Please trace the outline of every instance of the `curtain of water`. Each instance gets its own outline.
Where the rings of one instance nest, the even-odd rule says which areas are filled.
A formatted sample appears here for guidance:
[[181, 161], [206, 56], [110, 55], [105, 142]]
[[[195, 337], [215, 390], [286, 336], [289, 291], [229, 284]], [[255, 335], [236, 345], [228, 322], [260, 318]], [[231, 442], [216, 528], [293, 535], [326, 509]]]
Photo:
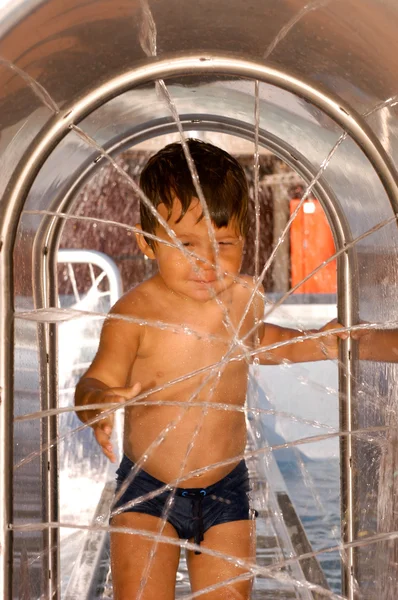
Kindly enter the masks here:
[[[163, 328], [167, 328], [172, 327], [174, 330], [184, 334], [185, 335], [199, 335], [198, 333], [193, 331], [188, 328], [184, 327], [179, 327], [171, 326], [166, 323], [147, 323], [147, 325], [152, 326]], [[57, 312], [64, 312], [65, 316], [69, 315], [74, 312], [66, 310], [62, 311]], [[224, 365], [220, 364], [214, 366], [216, 371]], [[48, 311], [44, 316], [47, 321], [49, 317]], [[322, 439], [316, 435], [312, 441], [314, 441], [317, 439]], [[69, 217], [65, 215], [65, 218], [77, 218], [69, 215]], [[302, 440], [297, 443], [303, 443], [309, 440]], [[366, 326], [357, 326], [357, 330], [358, 329]], [[259, 351], [256, 350], [252, 352], [254, 354]], [[232, 409], [229, 407], [224, 407], [224, 409]], [[378, 227], [380, 227], [384, 224], [379, 224]], [[314, 334], [314, 337], [317, 337], [318, 334]], [[369, 235], [370, 233], [368, 232], [364, 235]], [[322, 269], [322, 264], [318, 267]], [[35, 316], [34, 315], [30, 315], [31, 318]], [[170, 382], [170, 385], [173, 385], [173, 382]], [[167, 434], [169, 430], [164, 433]], [[287, 443], [286, 447], [290, 445]], [[43, 415], [37, 415], [40, 416], [45, 416]], [[103, 316], [102, 314], [98, 316]], [[112, 407], [113, 409], [116, 407]], [[175, 484], [177, 483], [179, 482], [175, 482]], [[84, 426], [81, 427], [84, 428]]]
[[[184, 327], [179, 327], [171, 326], [166, 323], [151, 323], [142, 323], [149, 326], [153, 326], [163, 328], [168, 328], [172, 327], [176, 331], [185, 335], [199, 335], [198, 333], [193, 331], [188, 328]], [[372, 231], [367, 232], [355, 240], [350, 244], [354, 245], [359, 240], [366, 236], [371, 234], [372, 232], [385, 225], [385, 223], [381, 223], [371, 230]], [[218, 373], [220, 368], [222, 368], [229, 360], [228, 355], [224, 360], [217, 364], [213, 366], [213, 371]], [[68, 316], [73, 312], [69, 310], [61, 310], [53, 312], [62, 312], [66, 316]], [[315, 441], [323, 438], [321, 436], [314, 436], [310, 441]], [[42, 315], [47, 322], [50, 316], [47, 311], [45, 315]], [[33, 456], [26, 458], [23, 462], [24, 465], [28, 460], [32, 460]], [[256, 353], [260, 351], [258, 349], [249, 353], [255, 356]], [[325, 160], [322, 169], [326, 168], [328, 160]], [[359, 329], [366, 326], [359, 326], [355, 327], [350, 330]], [[301, 440], [295, 443], [304, 443], [309, 440]], [[182, 481], [180, 480], [175, 481], [177, 482], [173, 482], [173, 485], [178, 485], [178, 483]], [[65, 218], [76, 218], [76, 217], [64, 215]], [[313, 334], [313, 338], [319, 337], [320, 334]], [[35, 318], [35, 314], [30, 314], [29, 317], [31, 318]], [[383, 325], [388, 327], [392, 325], [391, 323]], [[79, 429], [84, 429], [86, 425], [82, 425]], [[155, 541], [159, 541], [159, 536], [155, 537]], [[286, 444], [285, 447], [287, 447], [295, 444]], [[319, 265], [318, 269], [322, 268], [324, 265]], [[286, 296], [292, 293], [290, 289]], [[185, 377], [187, 378], [194, 375], [190, 374]], [[230, 407], [224, 407], [224, 409], [230, 410]], [[283, 297], [279, 302], [279, 303], [283, 303]], [[115, 410], [115, 407], [110, 407], [111, 410]], [[39, 317], [40, 319], [40, 315], [36, 314], [36, 318]], [[145, 396], [142, 396], [141, 399], [145, 400]], [[169, 430], [168, 428], [165, 434], [166, 436]], [[171, 385], [176, 382], [170, 382], [170, 386]], [[255, 570], [255, 566], [252, 566], [252, 569]], [[338, 252], [334, 255], [336, 256], [340, 253]], [[264, 352], [264, 347], [260, 350]], [[37, 416], [44, 416], [44, 414], [41, 414]], [[270, 310], [270, 313], [273, 309], [273, 306]], [[140, 401], [140, 398], [138, 398], [136, 401]], [[300, 339], [295, 342], [299, 343]], [[370, 433], [366, 431], [362, 433]], [[158, 442], [161, 443], [161, 438]], [[186, 252], [185, 248], [183, 252]], [[152, 393], [155, 390], [151, 390]], [[40, 451], [44, 451], [44, 447], [43, 449]], [[275, 449], [274, 447], [270, 450]], [[328, 159], [331, 157], [329, 155]], [[62, 216], [58, 214], [57, 216]], [[101, 314], [100, 316], [105, 316]], [[93, 422], [96, 420], [94, 418]], [[330, 435], [335, 435], [334, 433]], [[125, 404], [128, 405], [128, 402]], [[375, 324], [372, 325], [375, 326]]]
[[[256, 81], [255, 96], [255, 147], [254, 156], [256, 219], [255, 288], [238, 327], [233, 332], [233, 340], [231, 346], [219, 362], [171, 381], [165, 386], [153, 389], [125, 403], [125, 407], [134, 404], [155, 404], [146, 400], [147, 396], [195, 376], [200, 373], [206, 376], [205, 382], [211, 382], [210, 399], [225, 366], [232, 361], [255, 358], [261, 352], [286, 345], [282, 343], [249, 351], [245, 349], [245, 341], [248, 335], [242, 338], [240, 332], [243, 321], [260, 289], [261, 284], [301, 207], [326, 169], [330, 161], [347, 136], [343, 133], [322, 164], [318, 172], [310, 183], [302, 197], [299, 205], [291, 217], [270, 256], [260, 272], [258, 245], [259, 240], [258, 165], [259, 85]], [[295, 586], [297, 590], [310, 589], [325, 597], [342, 598], [337, 594], [280, 572], [285, 566], [308, 558], [309, 554], [283, 558], [279, 564], [275, 564], [268, 568], [260, 567], [255, 563], [235, 559], [222, 554], [222, 558], [248, 570], [250, 574], [276, 578], [280, 582]], [[194, 253], [188, 252], [138, 187], [136, 183], [122, 170], [114, 159], [92, 138], [78, 126], [74, 125], [70, 128], [113, 166], [121, 176], [125, 178], [140, 198], [150, 209], [167, 232], [171, 240], [170, 244], [176, 247], [191, 261], [198, 258]], [[210, 236], [212, 231], [205, 198], [201, 189], [195, 166], [190, 155], [176, 108], [164, 82], [157, 82], [159, 91], [165, 99], [175, 120], [191, 171], [195, 187], [209, 226]], [[380, 223], [354, 240], [323, 263], [294, 288], [290, 290], [273, 306], [267, 312], [267, 317], [292, 294], [296, 288], [327, 264], [365, 238], [396, 219], [395, 216]], [[142, 2], [144, 16], [141, 43], [148, 56], [156, 56], [156, 28], [147, 4]], [[199, 404], [203, 407], [202, 418], [198, 423], [191, 443], [187, 448], [184, 462], [181, 471], [183, 470], [203, 421], [209, 410], [242, 410], [246, 413], [261, 414], [261, 409], [256, 403], [254, 407], [235, 408], [228, 405], [217, 405], [211, 401]], [[323, 435], [298, 440], [294, 442], [283, 444], [283, 448], [293, 447], [310, 442], [315, 442], [330, 436], [345, 436], [353, 434], [370, 438], [378, 431], [386, 431], [387, 427], [365, 429], [354, 432], [333, 432]], [[58, 107], [43, 88], [19, 69], [2, 58], [1, 63], [16, 71], [32, 88], [44, 104], [54, 112], [58, 112]], [[50, 311], [34, 311], [18, 317], [47, 322], [76, 316], [76, 312], [69, 309], [54, 309]], [[159, 543], [175, 544], [190, 549], [196, 549], [195, 545], [163, 536], [162, 532], [167, 519], [173, 496], [163, 513], [163, 526], [157, 534], [139, 533], [153, 539], [152, 558]], [[327, 2], [317, 2], [306, 5], [295, 18], [284, 27], [268, 48], [266, 58], [305, 13], [323, 7]], [[153, 449], [159, 446], [172, 429], [176, 427], [187, 409], [187, 403], [181, 403], [181, 411], [179, 417], [168, 426], [153, 443], [131, 474], [128, 480], [132, 481], [137, 472], [145, 463], [146, 458]], [[160, 322], [140, 321], [140, 325], [172, 330], [182, 335], [204, 337], [189, 327]], [[370, 543], [396, 539], [397, 535], [394, 531], [355, 542], [351, 546], [360, 547]], [[57, 411], [46, 411], [22, 416], [19, 420], [43, 418], [51, 414], [71, 411], [73, 408], [64, 408]], [[188, 475], [182, 476], [167, 484], [164, 489], [173, 489], [190, 476], [201, 473], [215, 466], [211, 465]], [[245, 452], [243, 457], [248, 458], [258, 455], [267, 455], [279, 447], [260, 447], [250, 452]], [[83, 220], [88, 218], [38, 210], [36, 214], [52, 214], [58, 218]], [[87, 423], [64, 435], [69, 437], [95, 423], [100, 417], [96, 417]], [[392, 104], [397, 98], [390, 98], [367, 113], [367, 116]], [[39, 451], [24, 458], [15, 468], [21, 467], [47, 449], [44, 447]], [[18, 525], [18, 531], [34, 531], [42, 526], [35, 524]], [[297, 338], [293, 343], [299, 343], [304, 339], [320, 339], [324, 334], [315, 333]], [[380, 327], [374, 323], [346, 328], [346, 331], [354, 331], [366, 327]], [[213, 237], [215, 265], [219, 278], [224, 274], [219, 272], [217, 258], [217, 245]], [[77, 528], [74, 523], [50, 523], [49, 527], [64, 527]], [[188, 399], [189, 406], [194, 406], [200, 389]], [[143, 576], [141, 590], [145, 589], [150, 563]], [[110, 413], [122, 408], [111, 404], [106, 408]], [[225, 583], [209, 587], [208, 591], [219, 589]], [[227, 310], [225, 314], [227, 325], [232, 328]], [[47, 448], [60, 443], [62, 439], [51, 442]], [[397, 323], [384, 323], [383, 327], [390, 328]], [[216, 552], [201, 549], [210, 555], [217, 556]], [[162, 492], [163, 488], [148, 496], [152, 497]], [[241, 349], [239, 355], [232, 356], [237, 348]], [[309, 421], [314, 426], [319, 428], [319, 422]], [[105, 406], [92, 405], [94, 410]], [[165, 242], [153, 236], [149, 236], [159, 242]], [[185, 597], [193, 598], [198, 594], [192, 594]], [[119, 227], [127, 227], [117, 223], [113, 223]], [[146, 496], [134, 502], [144, 501]], [[342, 545], [337, 545], [337, 549], [341, 551]], [[331, 552], [329, 548], [320, 552]], [[134, 323], [133, 318], [125, 319]], [[132, 231], [136, 231], [134, 227], [128, 227]], [[228, 464], [228, 460], [218, 464]], [[99, 312], [98, 317], [106, 316]], [[79, 315], [84, 315], [84, 311], [80, 311]], [[135, 530], [126, 530], [133, 534]], [[312, 555], [320, 554], [315, 551]], [[93, 219], [98, 223], [100, 219]]]

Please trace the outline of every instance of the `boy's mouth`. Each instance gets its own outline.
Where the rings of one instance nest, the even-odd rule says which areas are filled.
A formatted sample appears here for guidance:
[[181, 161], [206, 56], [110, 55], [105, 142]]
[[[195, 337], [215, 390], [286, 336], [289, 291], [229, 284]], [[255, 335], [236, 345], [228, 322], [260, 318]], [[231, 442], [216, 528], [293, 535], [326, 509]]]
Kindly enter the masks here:
[[193, 279], [192, 281], [200, 285], [210, 285], [214, 284], [217, 280], [216, 278], [213, 278], [208, 280], [202, 279]]

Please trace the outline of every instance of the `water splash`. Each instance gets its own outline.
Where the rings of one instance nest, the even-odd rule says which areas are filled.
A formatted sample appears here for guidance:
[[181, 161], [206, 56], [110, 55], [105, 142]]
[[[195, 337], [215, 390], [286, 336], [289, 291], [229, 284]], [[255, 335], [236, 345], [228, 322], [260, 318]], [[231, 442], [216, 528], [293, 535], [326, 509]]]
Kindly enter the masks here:
[[[380, 324], [363, 324], [342, 328], [331, 329], [297, 337], [292, 340], [287, 340], [251, 350], [247, 350], [242, 354], [232, 357], [228, 355], [219, 361], [208, 366], [197, 369], [185, 375], [176, 378], [163, 385], [155, 387], [148, 391], [122, 403], [113, 408], [107, 410], [87, 421], [69, 433], [70, 435], [91, 426], [117, 410], [128, 407], [151, 394], [163, 391], [174, 385], [188, 380], [198, 375], [207, 374], [209, 371], [223, 368], [228, 362], [236, 362], [249, 357], [255, 357], [260, 354], [289, 345], [298, 344], [304, 341], [320, 339], [333, 333], [350, 332], [367, 329], [365, 330], [380, 328]], [[60, 443], [66, 436], [62, 436], [57, 439], [45, 445], [39, 450], [33, 452], [19, 462], [13, 467], [16, 469], [30, 462], [44, 452]], [[277, 449], [284, 447], [289, 447], [294, 444], [292, 442], [288, 444], [274, 447]], [[313, 441], [318, 441], [329, 438], [318, 436]], [[377, 430], [383, 431], [386, 428], [372, 428], [372, 431]], [[308, 437], [303, 440], [299, 440], [299, 443], [307, 443]], [[385, 324], [386, 328], [391, 328], [392, 322]], [[235, 346], [230, 347], [230, 353], [234, 352]], [[346, 432], [341, 432], [333, 435], [342, 435]], [[352, 431], [346, 433], [351, 434]]]
[[[142, 594], [146, 585], [151, 567], [153, 562], [160, 538], [166, 525], [175, 498], [176, 488], [173, 488], [162, 513], [162, 525], [159, 529], [159, 533], [152, 547], [144, 572], [142, 576], [139, 590], [137, 600], [141, 600]], [[198, 436], [203, 426], [206, 417], [208, 413], [208, 408], [204, 407], [200, 418], [193, 433], [191, 441], [187, 448], [185, 456], [181, 464], [179, 475], [177, 479], [177, 485], [179, 484], [185, 470], [190, 455], [193, 449]], [[209, 378], [213, 376], [214, 382], [208, 393], [208, 397], [211, 399], [219, 382], [221, 373], [219, 370], [215, 372], [213, 371]]]
[[1, 56], [0, 57], [0, 63], [21, 77], [36, 96], [49, 110], [55, 114], [59, 114], [60, 109], [55, 101], [45, 88], [34, 78], [29, 75], [26, 71], [20, 68], [12, 62]]
[[[300, 209], [305, 201], [311, 193], [314, 187], [323, 174], [335, 153], [347, 137], [347, 133], [344, 132], [337, 141], [327, 156], [321, 164], [318, 171], [309, 184], [287, 223], [274, 248], [266, 262], [260, 276], [259, 276], [253, 289], [251, 297], [248, 302], [237, 329], [239, 333], [251, 307], [258, 291], [268, 270], [273, 262], [278, 250], [285, 239], [289, 231], [292, 224], [296, 218]], [[299, 284], [301, 285], [307, 280], [305, 279]], [[308, 278], [314, 274], [312, 272], [307, 278]], [[325, 265], [323, 262], [321, 268]], [[298, 289], [299, 285], [296, 286]]]
[[[195, 163], [190, 152], [177, 108], [163, 79], [156, 80], [156, 88], [160, 96], [164, 99], [176, 125], [179, 133], [181, 143], [186, 161], [191, 174], [193, 184], [200, 203], [208, 230], [209, 238], [212, 244], [215, 260], [217, 280], [220, 280], [222, 276], [219, 267], [219, 251], [214, 232], [208, 207], [206, 201], [199, 179]], [[142, 21], [140, 40], [140, 44], [147, 56], [156, 56], [157, 52], [157, 29], [147, 0], [140, 0], [142, 11]]]
[[271, 42], [267, 48], [264, 54], [264, 59], [268, 59], [271, 54], [279, 43], [283, 40], [299, 21], [310, 12], [317, 10], [324, 7], [329, 4], [332, 0], [315, 0], [308, 3], [295, 15], [284, 25], [275, 37]]
[[[316, 429], [324, 429], [332, 431], [337, 431], [334, 427], [316, 420], [304, 418], [289, 412], [272, 409], [265, 409], [258, 406], [251, 407], [247, 406], [238, 406], [214, 401], [208, 402], [202, 400], [195, 402], [190, 400], [189, 407], [206, 407], [214, 410], [238, 412], [243, 413], [248, 415], [252, 414], [262, 416], [276, 416], [299, 424], [311, 426]], [[55, 409], [51, 409], [20, 415], [14, 418], [14, 422], [30, 421], [68, 413], [76, 413], [87, 410], [98, 410], [117, 409], [122, 406], [118, 403], [113, 403], [109, 403], [89, 404], [77, 407], [68, 406]], [[159, 400], [136, 400], [133, 406], [159, 406], [184, 407], [187, 401]], [[320, 392], [325, 390], [319, 385], [306, 379], [306, 383], [312, 386], [320, 388]], [[74, 392], [74, 388], [62, 390], [68, 393]], [[337, 390], [333, 390], [334, 395], [337, 397], [339, 393]]]
[[[38, 524], [16, 525], [12, 526], [13, 531], [22, 532], [44, 531], [48, 529], [56, 528], [58, 529], [65, 528], [86, 531], [91, 529], [102, 530], [140, 536], [154, 541], [158, 538], [158, 542], [177, 546], [187, 550], [200, 550], [202, 554], [222, 559], [237, 567], [244, 568], [254, 574], [272, 578], [282, 583], [292, 584], [296, 586], [300, 589], [305, 589], [319, 593], [322, 596], [336, 600], [345, 600], [342, 596], [324, 588], [310, 583], [306, 581], [298, 581], [286, 574], [282, 573], [277, 573], [269, 567], [263, 567], [249, 561], [245, 560], [198, 545], [187, 541], [160, 535], [142, 529], [123, 527], [96, 525], [95, 527], [78, 525], [64, 522], [51, 522], [44, 524]], [[207, 592], [212, 590], [214, 586], [208, 587]]]

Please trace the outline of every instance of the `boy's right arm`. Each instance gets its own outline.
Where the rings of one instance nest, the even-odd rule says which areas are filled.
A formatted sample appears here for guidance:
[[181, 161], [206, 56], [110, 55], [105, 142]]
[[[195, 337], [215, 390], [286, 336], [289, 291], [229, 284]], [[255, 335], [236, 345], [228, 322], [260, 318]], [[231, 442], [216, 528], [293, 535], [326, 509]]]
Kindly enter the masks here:
[[[132, 386], [128, 385], [129, 376], [139, 345], [140, 329], [137, 324], [129, 322], [125, 319], [118, 319], [117, 314], [123, 315], [124, 298], [114, 306], [105, 322], [102, 331], [98, 351], [92, 364], [77, 385], [75, 395], [75, 405], [79, 407], [95, 404], [123, 403], [137, 395], [141, 388], [139, 382]], [[114, 463], [116, 459], [110, 440], [114, 420], [113, 412], [91, 425], [96, 439], [105, 455]], [[86, 422], [101, 414], [101, 409], [77, 411], [79, 419]]]

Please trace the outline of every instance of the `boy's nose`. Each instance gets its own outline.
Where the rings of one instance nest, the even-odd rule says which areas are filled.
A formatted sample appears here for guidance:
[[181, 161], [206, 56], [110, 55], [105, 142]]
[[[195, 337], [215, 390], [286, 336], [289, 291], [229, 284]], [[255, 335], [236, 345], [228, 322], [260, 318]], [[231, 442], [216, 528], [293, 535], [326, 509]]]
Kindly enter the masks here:
[[214, 270], [215, 258], [215, 254], [213, 248], [207, 248], [201, 250], [198, 254], [199, 256], [197, 260], [197, 265], [200, 269], [205, 270]]

